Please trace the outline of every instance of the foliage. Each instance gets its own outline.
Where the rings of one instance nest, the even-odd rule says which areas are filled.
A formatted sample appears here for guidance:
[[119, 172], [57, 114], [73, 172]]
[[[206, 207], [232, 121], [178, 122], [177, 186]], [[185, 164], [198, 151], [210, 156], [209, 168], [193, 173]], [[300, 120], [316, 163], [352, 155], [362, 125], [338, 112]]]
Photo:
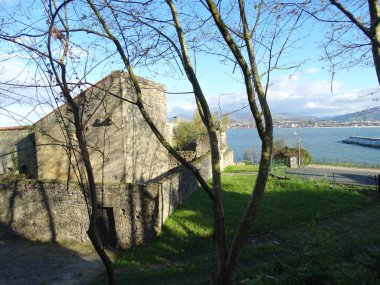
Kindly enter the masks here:
[[[180, 121], [175, 127], [173, 131], [174, 144], [178, 150], [194, 150], [198, 139], [202, 138], [207, 136], [207, 130], [204, 125], [200, 117], [198, 112], [195, 112], [193, 116], [191, 121]], [[226, 127], [228, 123], [228, 117], [224, 115], [219, 123], [223, 126]], [[212, 119], [216, 120], [215, 114]]]
[[[375, 226], [378, 230], [371, 225], [380, 213], [380, 204], [369, 201], [366, 196], [343, 187], [332, 189], [327, 182], [306, 182], [292, 178], [288, 181], [269, 180], [268, 188], [255, 227], [251, 232], [245, 252], [241, 255], [238, 279], [244, 284], [307, 284], [316, 278], [318, 270], [329, 268], [321, 273], [328, 276], [321, 276], [333, 284], [354, 284], [359, 280], [374, 280], [376, 270], [360, 263], [374, 263], [378, 257], [375, 249], [380, 233], [380, 225]], [[182, 206], [178, 208], [166, 222], [162, 236], [157, 240], [143, 246], [126, 251], [117, 262], [117, 266], [123, 268], [127, 266], [128, 270], [118, 270], [120, 284], [176, 284], [180, 282], [186, 284], [208, 284], [208, 277], [213, 268], [214, 246], [210, 239], [213, 225], [210, 207], [202, 191], [197, 191]], [[224, 196], [226, 203], [226, 227], [228, 236], [232, 235], [239, 221], [255, 177], [247, 175], [223, 176]], [[357, 266], [357, 271], [348, 269]], [[355, 259], [359, 256], [360, 262]]]
[[16, 154], [11, 154], [11, 156], [13, 167], [13, 171], [16, 172], [19, 170], [18, 159]]
[[34, 185], [39, 182], [35, 179], [30, 179], [25, 176], [26, 175], [21, 174], [17, 174], [8, 172], [8, 173], [1, 175], [0, 176], [0, 184], [4, 185], [8, 185], [15, 184], [22, 185], [27, 184]]
[[259, 154], [256, 150], [255, 148], [248, 148], [244, 149], [244, 153], [243, 156], [244, 160], [243, 161], [248, 163], [249, 164], [257, 164], [259, 162], [260, 158]]
[[5, 173], [7, 174], [0, 175], [0, 184], [11, 184], [17, 182], [19, 180], [19, 176], [16, 175], [12, 173]]
[[194, 118], [190, 121], [182, 121], [178, 123], [175, 127], [173, 131], [174, 144], [178, 150], [195, 150], [196, 143], [199, 138], [207, 132], [201, 121], [196, 119], [196, 115], [192, 117]]
[[273, 159], [278, 160], [282, 160], [286, 159], [290, 157], [298, 157], [300, 152], [301, 159], [301, 163], [304, 164], [310, 164], [312, 161], [312, 157], [310, 153], [305, 149], [301, 147], [300, 150], [297, 148], [293, 148], [286, 145], [285, 144], [283, 140], [278, 140], [273, 143]]
[[221, 125], [222, 126], [227, 127], [228, 124], [230, 120], [230, 117], [227, 115], [225, 115], [221, 117], [219, 121]]

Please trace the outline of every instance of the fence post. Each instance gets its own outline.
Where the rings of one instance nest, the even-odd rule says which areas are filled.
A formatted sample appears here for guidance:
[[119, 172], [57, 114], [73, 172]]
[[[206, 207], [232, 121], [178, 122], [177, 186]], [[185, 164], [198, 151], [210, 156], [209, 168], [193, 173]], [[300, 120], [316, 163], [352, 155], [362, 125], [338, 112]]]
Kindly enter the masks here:
[[307, 179], [306, 174], [306, 169], [305, 167], [304, 174], [304, 179], [306, 180]]
[[[379, 193], [380, 191], [380, 175], [377, 175], [377, 189]], [[376, 179], [376, 176], [375, 177]]]
[[335, 189], [335, 173], [333, 171], [333, 183]]

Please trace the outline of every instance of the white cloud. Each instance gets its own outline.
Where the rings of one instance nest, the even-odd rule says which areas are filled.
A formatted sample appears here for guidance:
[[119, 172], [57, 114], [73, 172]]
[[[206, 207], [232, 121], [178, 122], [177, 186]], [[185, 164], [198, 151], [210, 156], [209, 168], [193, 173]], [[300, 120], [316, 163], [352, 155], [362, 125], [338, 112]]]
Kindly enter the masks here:
[[340, 109], [339, 107], [325, 104], [321, 104], [320, 102], [306, 102], [306, 104], [302, 107], [305, 109], [311, 109], [328, 110], [335, 110]]
[[[287, 75], [281, 76], [273, 79], [273, 83], [269, 88], [268, 98], [269, 104], [273, 113], [291, 113], [301, 115], [319, 116], [322, 117], [343, 114], [362, 110], [375, 105], [374, 100], [377, 95], [368, 96], [375, 88], [361, 88], [347, 90], [341, 81], [334, 81], [332, 87], [330, 80], [313, 80], [305, 74], [298, 73], [291, 76]], [[208, 101], [213, 112], [220, 112], [218, 103], [220, 99], [221, 107], [221, 112], [223, 114], [238, 110], [248, 103], [247, 100], [245, 90], [244, 91], [231, 93], [208, 97]], [[184, 114], [191, 115], [195, 109], [195, 103], [189, 103], [189, 97], [184, 100], [176, 97], [174, 102], [169, 102], [169, 114], [179, 115]], [[308, 72], [317, 72], [316, 68]], [[380, 94], [379, 89], [376, 94]], [[240, 112], [248, 112], [246, 110]]]
[[320, 68], [309, 68], [303, 71], [303, 73], [307, 75], [312, 75], [320, 72]]
[[[325, 97], [330, 91], [330, 81], [315, 81], [307, 80], [299, 74], [295, 74], [294, 76], [282, 76], [275, 79], [273, 84], [269, 87], [268, 100], [273, 101], [290, 100], [306, 98], [316, 98]], [[336, 84], [337, 88], [341, 85], [338, 81]]]
[[17, 57], [8, 56], [0, 51], [0, 58], [5, 59], [0, 64], [0, 126], [21, 125], [30, 125], [52, 110], [47, 89], [45, 88], [38, 88], [32, 87], [43, 82], [42, 78], [33, 70], [33, 66], [28, 66], [25, 60]]
[[301, 115], [326, 116], [340, 114], [357, 111], [374, 106], [373, 97], [368, 95], [373, 92], [374, 88], [364, 88], [348, 90], [344, 88], [343, 83], [339, 81], [334, 81], [332, 86], [330, 80], [313, 80], [301, 74], [297, 74], [293, 77], [283, 76], [276, 78], [273, 85], [269, 88], [268, 100], [274, 113], [295, 113]]
[[193, 103], [188, 103], [185, 102], [178, 104], [177, 107], [183, 110], [186, 110], [187, 111], [196, 109], [196, 105]]

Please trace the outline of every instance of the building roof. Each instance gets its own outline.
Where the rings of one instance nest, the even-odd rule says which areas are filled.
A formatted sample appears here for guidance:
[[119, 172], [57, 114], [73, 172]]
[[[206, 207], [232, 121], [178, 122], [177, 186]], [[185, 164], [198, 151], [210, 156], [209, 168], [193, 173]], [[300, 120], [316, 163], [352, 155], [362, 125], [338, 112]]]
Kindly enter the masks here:
[[[88, 92], [92, 90], [95, 86], [99, 86], [111, 78], [115, 78], [118, 77], [123, 76], [127, 77], [128, 75], [127, 74], [122, 72], [123, 71], [115, 70], [117, 71], [113, 71], [108, 75], [97, 82], [93, 85], [89, 87], [85, 90], [81, 92], [77, 95], [72, 98], [76, 100]], [[139, 81], [143, 84], [160, 90], [165, 93], [165, 86], [161, 84], [145, 78], [141, 77], [137, 77]], [[35, 125], [46, 119], [48, 117], [54, 113], [55, 113], [60, 109], [66, 106], [66, 102], [53, 110], [37, 121], [32, 125]], [[21, 130], [29, 128], [29, 126], [10, 126], [8, 127], [0, 127], [0, 131], [6, 131]]]
[[29, 128], [29, 126], [11, 126], [7, 127], [0, 127], [0, 131], [9, 131], [20, 130], [24, 130]]
[[[77, 95], [72, 98], [76, 100], [93, 89], [97, 86], [99, 86], [103, 83], [112, 78], [123, 76], [127, 77], [129, 75], [119, 70], [115, 70], [117, 71], [112, 71], [110, 74], [103, 78], [93, 85], [88, 87], [88, 88], [81, 92]], [[161, 84], [145, 78], [141, 77], [138, 76], [137, 78], [140, 82], [141, 83], [152, 87], [160, 90], [163, 92], [167, 91], [166, 90], [165, 86]], [[34, 125], [35, 125], [44, 120], [48, 117], [54, 113], [55, 113], [60, 109], [67, 105], [64, 103], [37, 121]]]

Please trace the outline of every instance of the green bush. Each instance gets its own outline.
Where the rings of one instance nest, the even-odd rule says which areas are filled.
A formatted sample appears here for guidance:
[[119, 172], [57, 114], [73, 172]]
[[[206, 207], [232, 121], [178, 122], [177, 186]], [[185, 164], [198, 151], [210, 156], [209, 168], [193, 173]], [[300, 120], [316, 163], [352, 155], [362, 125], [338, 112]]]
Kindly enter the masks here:
[[[185, 121], [179, 122], [176, 126], [173, 131], [174, 144], [178, 150], [194, 150], [198, 139], [202, 137], [207, 135], [207, 130], [202, 121], [198, 113], [195, 112], [191, 121]], [[217, 123], [226, 126], [228, 122], [228, 117], [224, 117]], [[217, 120], [213, 114], [213, 118], [216, 122]]]
[[303, 164], [310, 164], [312, 161], [312, 157], [310, 153], [305, 149], [303, 148], [299, 149], [295, 147], [293, 148], [286, 145], [285, 144], [283, 140], [278, 140], [280, 141], [275, 141], [273, 144], [273, 159], [276, 160], [286, 160], [290, 157], [298, 157], [300, 153], [302, 165]]
[[199, 121], [195, 115], [192, 120], [188, 122], [185, 121], [178, 123], [173, 132], [173, 135], [176, 147], [180, 150], [194, 150], [195, 148], [197, 139], [198, 139], [207, 132], [202, 122], [199, 117]]

